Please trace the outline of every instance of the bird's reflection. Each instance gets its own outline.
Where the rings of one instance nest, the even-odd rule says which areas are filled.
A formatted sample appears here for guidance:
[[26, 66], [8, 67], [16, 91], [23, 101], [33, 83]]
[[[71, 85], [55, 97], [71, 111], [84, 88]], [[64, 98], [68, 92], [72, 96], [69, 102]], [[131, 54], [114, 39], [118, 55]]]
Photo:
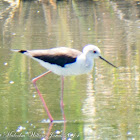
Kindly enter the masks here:
[[53, 125], [52, 121], [49, 126], [48, 130], [44, 139], [48, 140], [50, 137], [51, 132]]
[[54, 137], [55, 137], [57, 136], [53, 134], [52, 129], [54, 124], [56, 124], [63, 123], [63, 127], [62, 134], [59, 136], [62, 137], [62, 140], [66, 140], [66, 132], [65, 134], [66, 130], [66, 121], [60, 121], [62, 120], [58, 121], [60, 120], [56, 121], [50, 122], [49, 127], [44, 138], [41, 140], [48, 140]]

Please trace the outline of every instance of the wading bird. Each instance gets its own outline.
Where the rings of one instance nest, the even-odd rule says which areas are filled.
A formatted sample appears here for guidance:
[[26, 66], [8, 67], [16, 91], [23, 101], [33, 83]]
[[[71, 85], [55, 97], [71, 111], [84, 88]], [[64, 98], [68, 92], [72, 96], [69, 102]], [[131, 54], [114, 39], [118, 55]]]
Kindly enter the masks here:
[[84, 74], [89, 72], [92, 70], [94, 63], [94, 59], [99, 58], [105, 61], [109, 64], [116, 68], [118, 68], [116, 66], [112, 64], [101, 56], [101, 52], [99, 48], [97, 46], [93, 45], [86, 45], [83, 49], [83, 51], [82, 52], [75, 49], [68, 48], [64, 47], [60, 47], [56, 48], [40, 50], [12, 50], [23, 54], [24, 54], [32, 58], [37, 61], [44, 67], [48, 70], [48, 71], [42, 74], [37, 77], [35, 77], [32, 81], [43, 104], [46, 111], [51, 122], [53, 122], [53, 118], [44, 100], [42, 95], [36, 85], [36, 81], [47, 74], [51, 72], [61, 76], [61, 99], [60, 104], [64, 120], [65, 120], [64, 109], [63, 98], [64, 80], [64, 76], [77, 75]]

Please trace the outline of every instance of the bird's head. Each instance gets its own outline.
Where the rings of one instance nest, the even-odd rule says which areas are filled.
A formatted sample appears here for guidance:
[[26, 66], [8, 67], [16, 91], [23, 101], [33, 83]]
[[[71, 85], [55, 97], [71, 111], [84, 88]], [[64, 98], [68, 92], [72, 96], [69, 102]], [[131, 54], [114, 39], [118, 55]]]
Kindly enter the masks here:
[[100, 55], [101, 57], [101, 52], [99, 48], [97, 46], [93, 45], [86, 45], [83, 50], [83, 53], [87, 55], [86, 56], [94, 58], [92, 59], [99, 58]]
[[101, 52], [99, 48], [97, 46], [93, 45], [86, 45], [83, 49], [83, 53], [88, 57], [95, 59], [95, 58], [99, 58], [103, 60], [114, 67], [117, 68], [117, 67], [105, 59], [101, 56]]

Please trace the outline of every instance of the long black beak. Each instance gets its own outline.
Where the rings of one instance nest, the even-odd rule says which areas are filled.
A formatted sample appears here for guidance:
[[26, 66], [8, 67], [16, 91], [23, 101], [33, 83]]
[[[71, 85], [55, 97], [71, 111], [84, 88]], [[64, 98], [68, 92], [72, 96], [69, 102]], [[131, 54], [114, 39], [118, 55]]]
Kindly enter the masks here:
[[102, 59], [103, 60], [114, 67], [117, 68], [117, 67], [105, 59], [103, 57], [99, 56], [101, 60]]

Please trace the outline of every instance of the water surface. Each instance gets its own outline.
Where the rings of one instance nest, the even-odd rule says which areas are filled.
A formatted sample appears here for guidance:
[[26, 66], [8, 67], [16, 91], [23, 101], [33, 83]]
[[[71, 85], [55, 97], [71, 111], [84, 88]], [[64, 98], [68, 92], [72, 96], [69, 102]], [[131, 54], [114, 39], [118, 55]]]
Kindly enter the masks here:
[[[47, 139], [88, 140], [98, 139], [101, 140], [125, 140], [140, 139], [140, 63], [140, 1], [117, 1], [113, 0], [103, 1], [80, 0], [60, 1], [35, 1], [16, 1], [11, 3], [4, 1], [0, 1], [0, 78], [0, 92], [1, 96], [0, 101], [0, 139], [31, 139], [38, 140], [43, 138]], [[46, 49], [60, 46], [64, 46], [81, 50], [87, 44], [92, 44], [97, 45], [101, 50], [103, 56], [119, 68], [117, 70], [101, 60], [96, 60], [94, 67], [92, 72], [86, 75], [65, 77], [64, 95], [65, 113], [67, 122], [57, 121], [52, 124], [48, 122], [48, 117], [36, 92], [31, 81], [34, 77], [39, 75], [46, 71], [46, 70], [33, 60], [23, 55], [11, 52], [11, 49]], [[62, 120], [61, 110], [59, 105], [61, 90], [61, 83], [59, 75], [49, 74], [36, 82], [55, 120]]]

